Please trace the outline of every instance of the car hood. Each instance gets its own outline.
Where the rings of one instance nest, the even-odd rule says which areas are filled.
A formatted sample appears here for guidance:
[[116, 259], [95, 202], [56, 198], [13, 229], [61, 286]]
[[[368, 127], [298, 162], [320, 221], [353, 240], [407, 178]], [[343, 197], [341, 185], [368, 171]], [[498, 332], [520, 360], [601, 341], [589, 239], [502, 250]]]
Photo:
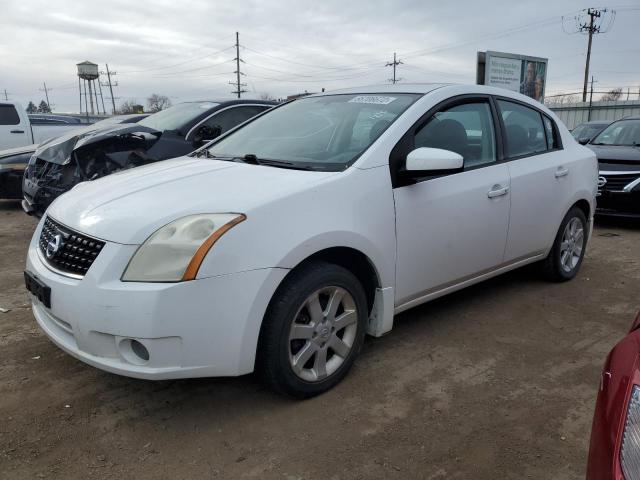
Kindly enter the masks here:
[[158, 228], [186, 215], [201, 213], [243, 213], [250, 216], [252, 209], [307, 188], [339, 173], [295, 170], [200, 158], [180, 157], [174, 159], [119, 172], [94, 181], [81, 183], [54, 201], [47, 211], [47, 215], [67, 226], [93, 237], [122, 244], [141, 244]]
[[91, 128], [91, 126], [73, 130], [61, 136], [50, 139], [40, 144], [36, 152], [37, 157], [45, 161], [62, 165], [68, 164], [71, 160], [71, 153], [75, 150], [80, 148], [106, 139], [128, 134], [137, 133], [158, 137], [163, 133], [154, 129], [144, 126], [136, 124], [118, 124], [108, 126]]
[[640, 148], [631, 146], [612, 146], [587, 144], [588, 147], [596, 154], [598, 161], [608, 163], [606, 162], [621, 163], [637, 163], [640, 167]]

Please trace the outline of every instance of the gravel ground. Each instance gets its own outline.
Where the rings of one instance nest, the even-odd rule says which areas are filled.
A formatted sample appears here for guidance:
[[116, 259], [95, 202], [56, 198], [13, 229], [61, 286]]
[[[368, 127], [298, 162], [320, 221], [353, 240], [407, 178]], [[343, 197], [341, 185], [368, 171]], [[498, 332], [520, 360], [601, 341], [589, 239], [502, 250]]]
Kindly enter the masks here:
[[0, 306], [11, 310], [0, 314], [0, 477], [4, 479], [49, 478], [153, 478], [370, 479], [584, 479], [591, 419], [601, 366], [609, 349], [624, 335], [640, 305], [640, 226], [626, 221], [597, 225], [581, 272], [571, 283], [553, 284], [542, 282], [530, 268], [513, 272], [399, 315], [393, 332], [383, 338], [366, 340], [363, 352], [347, 379], [330, 393], [301, 403], [280, 397], [263, 388], [252, 375], [239, 378], [150, 382], [115, 376], [83, 364], [58, 350], [41, 332], [32, 317], [22, 279], [25, 251], [36, 221], [21, 212], [17, 203], [0, 201]]

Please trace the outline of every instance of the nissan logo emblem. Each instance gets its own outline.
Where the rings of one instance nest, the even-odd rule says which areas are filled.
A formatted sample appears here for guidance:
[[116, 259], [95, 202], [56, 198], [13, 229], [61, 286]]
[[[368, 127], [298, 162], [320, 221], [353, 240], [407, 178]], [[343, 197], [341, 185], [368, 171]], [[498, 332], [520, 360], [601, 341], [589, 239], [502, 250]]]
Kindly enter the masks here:
[[607, 182], [607, 179], [603, 176], [599, 176], [598, 179], [598, 188], [602, 188]]
[[54, 257], [62, 246], [62, 235], [57, 234], [48, 242], [46, 248], [45, 253], [47, 258], [50, 259]]

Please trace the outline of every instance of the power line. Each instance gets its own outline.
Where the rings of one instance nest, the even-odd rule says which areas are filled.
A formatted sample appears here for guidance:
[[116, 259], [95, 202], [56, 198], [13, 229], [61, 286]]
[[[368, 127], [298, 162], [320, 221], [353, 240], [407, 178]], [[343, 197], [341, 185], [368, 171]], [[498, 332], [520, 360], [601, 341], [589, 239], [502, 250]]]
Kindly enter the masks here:
[[[194, 58], [182, 61], [174, 64], [149, 68], [137, 70], [133, 70], [121, 72], [121, 74], [129, 74], [144, 73], [157, 70], [161, 70], [173, 68], [195, 61], [201, 60], [226, 51], [235, 47], [232, 45], [208, 54]], [[201, 68], [206, 68], [205, 66]]]
[[239, 33], [236, 31], [236, 41], [235, 45], [236, 51], [236, 56], [234, 60], [236, 61], [236, 70], [232, 73], [236, 73], [236, 82], [228, 82], [232, 85], [236, 84], [236, 90], [231, 92], [232, 93], [236, 94], [238, 99], [241, 99], [241, 94], [247, 92], [247, 90], [243, 89], [247, 84], [241, 83], [240, 77], [245, 74], [243, 74], [240, 69], [240, 62], [245, 63], [241, 60], [240, 55]]

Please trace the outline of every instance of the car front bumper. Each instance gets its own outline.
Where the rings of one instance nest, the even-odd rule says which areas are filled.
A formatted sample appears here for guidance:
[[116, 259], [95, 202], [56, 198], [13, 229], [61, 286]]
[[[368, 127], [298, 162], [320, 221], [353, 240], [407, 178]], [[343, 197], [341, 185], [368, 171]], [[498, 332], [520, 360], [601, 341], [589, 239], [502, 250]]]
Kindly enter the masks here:
[[609, 216], [633, 218], [640, 218], [640, 190], [634, 190], [629, 192], [622, 192], [602, 191], [597, 198], [597, 203], [596, 214], [602, 216]]
[[[108, 243], [82, 280], [68, 277], [52, 270], [38, 250], [37, 241], [32, 241], [28, 254], [26, 270], [51, 289], [51, 309], [31, 295], [34, 316], [42, 329], [56, 345], [81, 361], [110, 372], [136, 378], [155, 379], [241, 375], [253, 371], [257, 343], [261, 322], [271, 297], [288, 270], [275, 268], [260, 269], [184, 282], [164, 283], [123, 282], [118, 280], [137, 246]], [[147, 361], [137, 356], [131, 340], [141, 342], [150, 355]], [[33, 238], [39, 237], [40, 226]]]

